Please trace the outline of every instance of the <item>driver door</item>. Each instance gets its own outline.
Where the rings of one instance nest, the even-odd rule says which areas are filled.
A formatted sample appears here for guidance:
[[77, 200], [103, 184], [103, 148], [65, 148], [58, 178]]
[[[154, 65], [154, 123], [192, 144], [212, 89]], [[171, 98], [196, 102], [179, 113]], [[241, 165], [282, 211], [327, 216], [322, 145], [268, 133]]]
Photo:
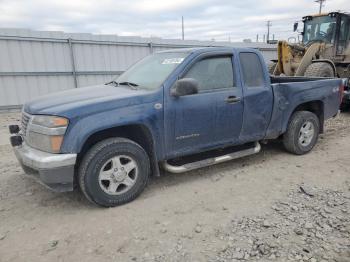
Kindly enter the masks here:
[[242, 89], [237, 87], [234, 76], [236, 72], [233, 67], [232, 53], [227, 54], [213, 55], [210, 56], [206, 55], [198, 58], [183, 73], [181, 78], [191, 78], [197, 80], [199, 84], [199, 89], [197, 94], [178, 97], [173, 97], [167, 93], [165, 108], [165, 136], [168, 155], [167, 157], [170, 158], [180, 155], [195, 153], [212, 149], [220, 145], [225, 145], [237, 142], [241, 130], [243, 113]]

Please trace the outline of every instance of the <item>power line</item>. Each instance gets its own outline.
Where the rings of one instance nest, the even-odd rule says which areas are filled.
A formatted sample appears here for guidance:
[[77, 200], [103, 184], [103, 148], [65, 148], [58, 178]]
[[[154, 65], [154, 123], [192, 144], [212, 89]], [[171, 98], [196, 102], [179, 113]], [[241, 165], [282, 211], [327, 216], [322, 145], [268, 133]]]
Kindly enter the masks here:
[[272, 22], [289, 21], [299, 20], [298, 19], [300, 20], [300, 17], [290, 17], [288, 18], [283, 18], [275, 19], [271, 19]]
[[291, 30], [275, 30], [272, 32], [277, 33], [295, 33]]

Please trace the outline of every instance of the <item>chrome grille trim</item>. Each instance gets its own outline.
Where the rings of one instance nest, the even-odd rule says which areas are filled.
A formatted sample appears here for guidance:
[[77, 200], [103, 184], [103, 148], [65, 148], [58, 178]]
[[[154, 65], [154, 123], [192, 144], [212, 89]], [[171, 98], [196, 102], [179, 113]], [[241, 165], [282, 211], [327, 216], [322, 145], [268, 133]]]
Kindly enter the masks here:
[[26, 136], [26, 133], [29, 121], [31, 117], [32, 116], [24, 112], [22, 112], [21, 127], [22, 135], [25, 136]]

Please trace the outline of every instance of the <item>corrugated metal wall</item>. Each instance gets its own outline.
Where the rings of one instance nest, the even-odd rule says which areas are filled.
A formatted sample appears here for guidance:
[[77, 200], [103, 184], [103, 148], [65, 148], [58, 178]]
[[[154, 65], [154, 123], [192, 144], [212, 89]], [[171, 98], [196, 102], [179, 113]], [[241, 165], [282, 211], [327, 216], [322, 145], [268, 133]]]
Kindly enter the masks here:
[[153, 52], [168, 49], [201, 46], [227, 46], [259, 48], [267, 61], [276, 57], [276, 46], [260, 43], [229, 43], [180, 40], [170, 40], [157, 38], [123, 37], [112, 35], [72, 34], [59, 32], [36, 31], [21, 29], [0, 29], [0, 108], [8, 108], [17, 107], [27, 101], [45, 94], [61, 90], [87, 86], [106, 82], [122, 72], [139, 59]]

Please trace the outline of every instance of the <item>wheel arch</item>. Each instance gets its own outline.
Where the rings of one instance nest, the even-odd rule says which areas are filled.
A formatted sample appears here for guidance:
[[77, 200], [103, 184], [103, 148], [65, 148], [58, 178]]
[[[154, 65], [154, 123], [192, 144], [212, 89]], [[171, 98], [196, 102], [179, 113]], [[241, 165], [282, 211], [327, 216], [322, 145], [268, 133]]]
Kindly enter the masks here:
[[149, 155], [152, 172], [155, 176], [159, 176], [160, 173], [158, 165], [158, 161], [156, 151], [153, 135], [148, 127], [142, 124], [128, 124], [130, 125], [117, 126], [98, 131], [92, 134], [85, 140], [80, 149], [77, 158], [77, 167], [86, 153], [92, 146], [101, 141], [109, 138], [116, 137], [120, 137], [129, 139], [139, 144], [146, 152]]
[[291, 113], [285, 126], [283, 133], [286, 132], [287, 126], [293, 114], [298, 111], [308, 111], [313, 113], [318, 117], [320, 124], [320, 133], [323, 133], [324, 129], [324, 103], [320, 100], [312, 100], [314, 101], [310, 101], [302, 103], [295, 107], [295, 108]]

